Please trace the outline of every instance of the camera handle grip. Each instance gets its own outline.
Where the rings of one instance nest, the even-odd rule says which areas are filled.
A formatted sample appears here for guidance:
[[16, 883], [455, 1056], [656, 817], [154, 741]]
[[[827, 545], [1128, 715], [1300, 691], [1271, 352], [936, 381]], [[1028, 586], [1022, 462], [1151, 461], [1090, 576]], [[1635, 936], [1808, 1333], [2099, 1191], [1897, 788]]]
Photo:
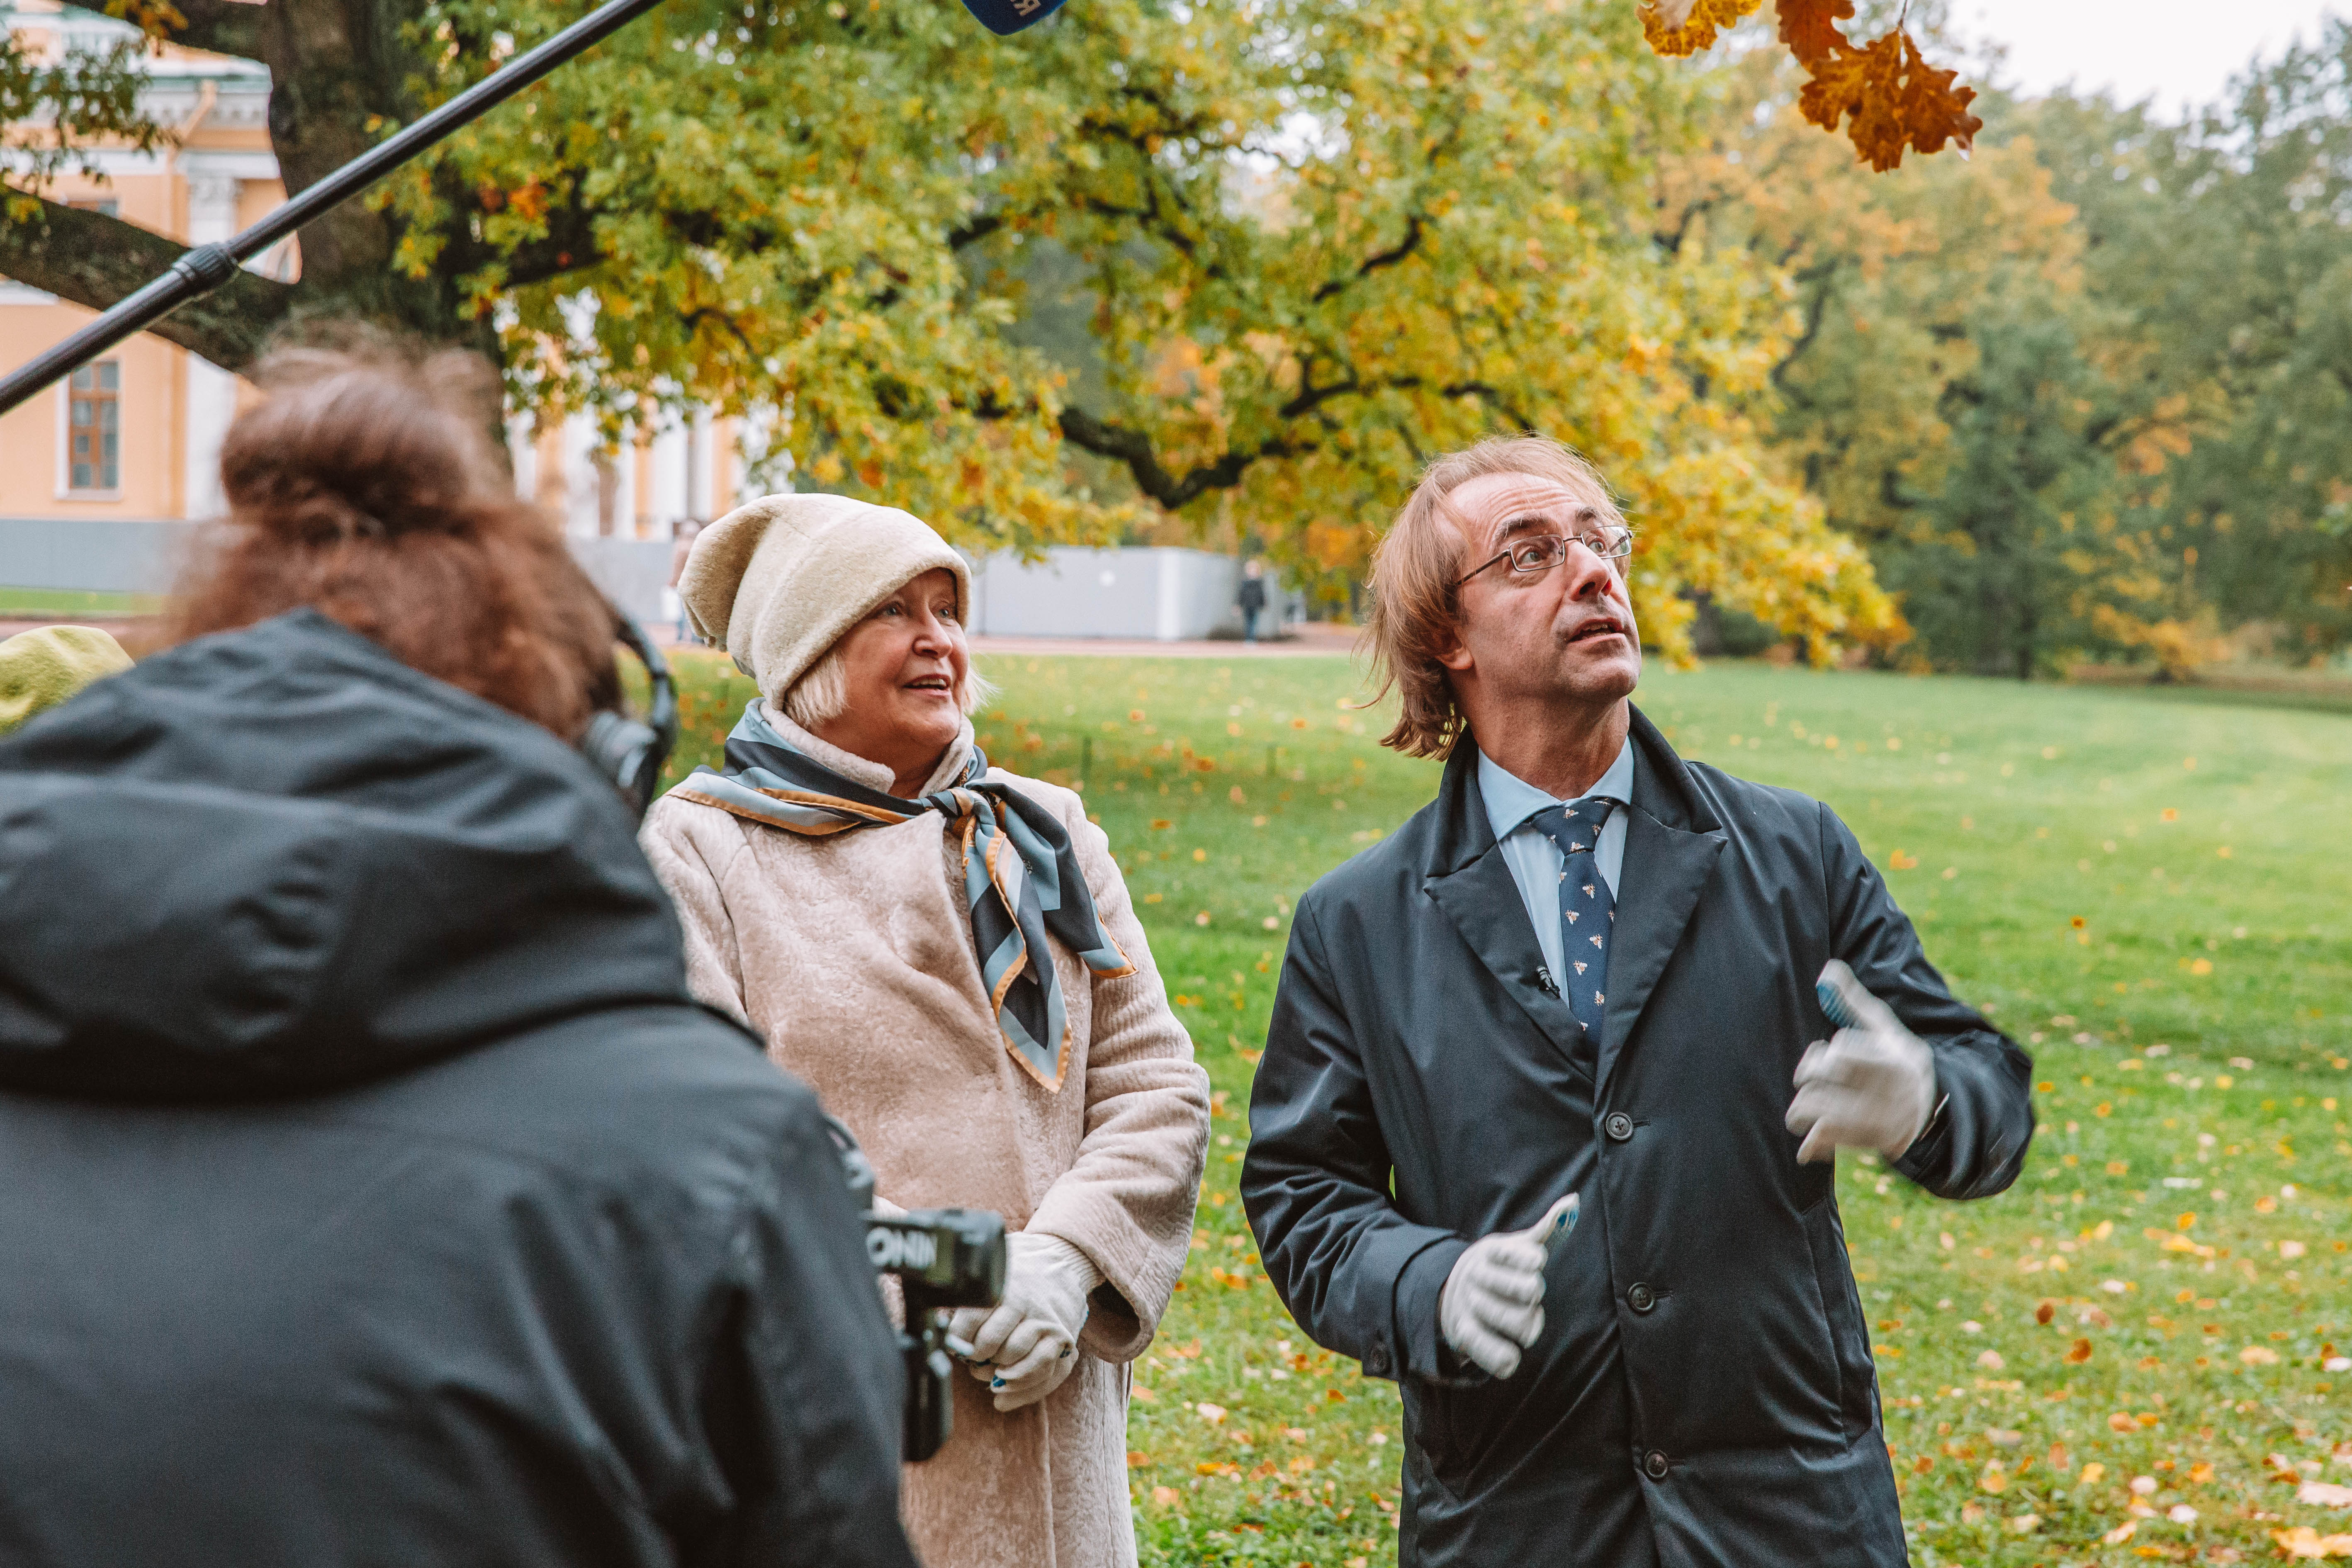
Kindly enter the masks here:
[[934, 1457], [953, 1433], [952, 1391], [954, 1366], [945, 1344], [944, 1312], [934, 1310], [920, 1314], [922, 1322], [919, 1335], [901, 1331], [898, 1335], [904, 1370], [905, 1394], [902, 1408], [902, 1459], [908, 1463], [921, 1463]]

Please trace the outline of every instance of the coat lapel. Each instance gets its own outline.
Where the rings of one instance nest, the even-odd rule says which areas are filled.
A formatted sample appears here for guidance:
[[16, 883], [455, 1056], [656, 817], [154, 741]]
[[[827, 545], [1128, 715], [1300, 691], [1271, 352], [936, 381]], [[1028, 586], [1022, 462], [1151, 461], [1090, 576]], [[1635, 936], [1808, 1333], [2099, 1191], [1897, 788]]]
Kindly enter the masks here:
[[1564, 1001], [1538, 984], [1543, 960], [1524, 901], [1495, 839], [1476, 784], [1475, 748], [1465, 739], [1449, 762], [1440, 793], [1440, 832], [1423, 887], [1506, 992], [1583, 1077], [1589, 1070], [1576, 1061], [1580, 1029]]
[[1604, 1085], [1616, 1058], [1637, 1028], [1644, 1008], [1684, 932], [1727, 842], [1727, 836], [1698, 799], [1681, 761], [1637, 708], [1633, 713], [1633, 738], [1637, 749], [1633, 795], [1623, 858], [1609, 971], [1610, 993], [1598, 1070]]

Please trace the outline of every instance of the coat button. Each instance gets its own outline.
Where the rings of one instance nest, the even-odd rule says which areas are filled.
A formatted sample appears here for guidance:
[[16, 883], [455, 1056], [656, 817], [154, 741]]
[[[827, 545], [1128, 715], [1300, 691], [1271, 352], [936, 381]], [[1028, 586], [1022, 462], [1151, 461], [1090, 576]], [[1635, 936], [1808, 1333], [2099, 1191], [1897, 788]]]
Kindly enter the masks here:
[[1652, 1289], [1644, 1283], [1636, 1282], [1628, 1289], [1626, 1299], [1629, 1306], [1637, 1313], [1646, 1314], [1653, 1310], [1656, 1303], [1656, 1298]]
[[1603, 1126], [1606, 1136], [1613, 1142], [1623, 1142], [1630, 1141], [1633, 1134], [1634, 1123], [1629, 1114], [1621, 1111], [1609, 1114], [1604, 1120]]
[[1654, 1480], [1665, 1479], [1671, 1468], [1669, 1458], [1662, 1450], [1651, 1449], [1644, 1457], [1643, 1462], [1643, 1472]]

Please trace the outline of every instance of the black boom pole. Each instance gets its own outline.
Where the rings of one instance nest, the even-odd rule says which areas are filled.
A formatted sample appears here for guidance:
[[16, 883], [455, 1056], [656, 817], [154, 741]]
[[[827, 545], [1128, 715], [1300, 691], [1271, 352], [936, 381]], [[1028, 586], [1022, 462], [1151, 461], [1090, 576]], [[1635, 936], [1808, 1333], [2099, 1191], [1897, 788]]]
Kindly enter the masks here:
[[304, 190], [255, 225], [227, 240], [190, 249], [167, 272], [127, 297], [73, 335], [0, 381], [0, 414], [14, 408], [37, 392], [182, 306], [230, 282], [242, 262], [264, 250], [661, 3], [657, 0], [610, 0], [607, 4], [500, 68], [374, 148]]

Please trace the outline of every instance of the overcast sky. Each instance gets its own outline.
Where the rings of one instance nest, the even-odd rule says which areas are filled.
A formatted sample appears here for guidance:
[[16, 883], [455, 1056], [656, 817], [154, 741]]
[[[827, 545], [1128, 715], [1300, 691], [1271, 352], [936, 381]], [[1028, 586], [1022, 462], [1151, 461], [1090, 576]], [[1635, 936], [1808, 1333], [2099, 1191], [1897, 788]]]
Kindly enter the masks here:
[[2152, 95], [2168, 113], [2213, 100], [2230, 77], [2258, 53], [2273, 57], [2298, 35], [2310, 40], [2324, 16], [2352, 16], [2352, 0], [1953, 0], [1951, 18], [1963, 36], [2007, 44], [2006, 83], [2032, 93], [2073, 82], [2081, 90], [2112, 88], [2125, 102]]

